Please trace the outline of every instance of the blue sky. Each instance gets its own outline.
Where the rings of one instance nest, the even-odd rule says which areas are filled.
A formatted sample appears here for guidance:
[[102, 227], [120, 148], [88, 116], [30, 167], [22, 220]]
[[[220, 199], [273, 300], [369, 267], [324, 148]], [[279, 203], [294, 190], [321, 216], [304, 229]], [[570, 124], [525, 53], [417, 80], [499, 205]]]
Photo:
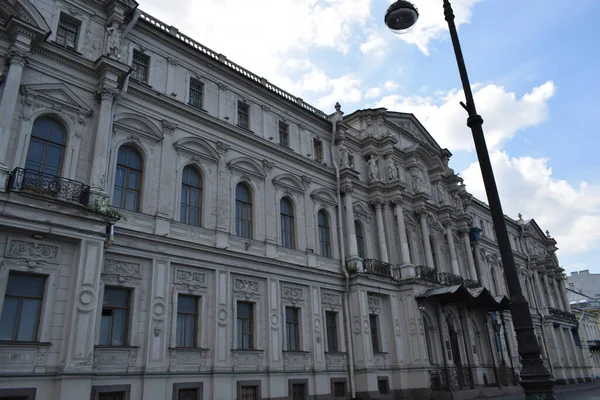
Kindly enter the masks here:
[[[484, 126], [505, 212], [515, 218], [520, 211], [526, 219], [533, 218], [558, 241], [560, 263], [568, 271], [585, 269], [600, 273], [600, 181], [600, 159], [597, 155], [600, 134], [600, 25], [596, 20], [600, 12], [600, 0], [574, 0], [559, 6], [546, 0], [454, 0], [453, 4], [459, 27], [459, 34], [478, 108], [485, 121]], [[465, 179], [468, 190], [481, 199], [486, 200], [469, 130], [465, 125], [466, 114], [458, 104], [463, 98], [453, 52], [443, 15], [442, 0], [414, 0], [421, 14], [416, 28], [409, 35], [395, 36], [383, 25], [383, 16], [390, 0], [171, 0], [168, 10], [160, 0], [140, 0], [140, 8], [248, 69], [328, 113], [337, 100], [347, 114], [359, 108], [384, 106], [391, 110], [414, 113], [440, 144], [453, 152], [451, 167]]]

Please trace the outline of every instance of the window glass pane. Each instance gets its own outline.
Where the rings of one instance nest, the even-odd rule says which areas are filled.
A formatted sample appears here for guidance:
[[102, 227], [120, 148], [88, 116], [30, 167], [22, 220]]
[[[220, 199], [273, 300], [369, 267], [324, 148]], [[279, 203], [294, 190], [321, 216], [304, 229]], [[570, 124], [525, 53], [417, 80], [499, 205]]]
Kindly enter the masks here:
[[30, 141], [29, 147], [27, 155], [27, 161], [30, 161], [41, 164], [43, 161], [44, 150], [45, 146], [45, 142], [39, 140], [34, 138], [33, 137]]
[[65, 131], [63, 127], [61, 125], [54, 121], [52, 121], [49, 127], [48, 140], [57, 144], [65, 145]]
[[17, 340], [32, 341], [36, 340], [36, 335], [37, 325], [39, 317], [39, 313], [41, 305], [41, 301], [38, 299], [23, 299], [22, 304], [19, 327], [18, 329]]
[[125, 308], [129, 308], [129, 292], [127, 289], [111, 288], [105, 288], [103, 304], [104, 306]]
[[127, 187], [130, 189], [138, 190], [140, 185], [139, 177], [140, 179], [139, 173], [130, 170], [128, 174], [128, 183]]
[[46, 155], [44, 161], [46, 168], [51, 167], [49, 168], [60, 169], [62, 161], [63, 151], [63, 147], [57, 146], [59, 145], [48, 144], [46, 148]]
[[138, 196], [137, 192], [136, 192], [129, 190], [126, 192], [125, 205], [125, 209], [133, 211], [137, 211], [138, 209]]
[[191, 347], [195, 345], [196, 321], [195, 315], [185, 315], [185, 346], [187, 347]]
[[126, 345], [127, 314], [127, 310], [119, 309], [114, 309], [113, 312], [112, 340], [111, 345]]
[[178, 304], [177, 308], [178, 312], [192, 313], [196, 313], [197, 311], [197, 298], [193, 296], [179, 295], [178, 298]]
[[188, 221], [188, 207], [184, 204], [182, 204], [181, 207], [181, 211], [180, 222], [185, 223], [189, 222]]
[[11, 273], [8, 280], [7, 285], [6, 294], [13, 296], [36, 297], [41, 298], [44, 293], [46, 277], [42, 276]]
[[298, 322], [298, 310], [295, 308], [290, 307], [286, 307], [286, 321], [289, 322], [294, 322], [294, 323]]
[[124, 208], [123, 190], [119, 188], [115, 188], [114, 191], [112, 205], [119, 208]]
[[200, 191], [197, 189], [192, 189], [190, 193], [190, 204], [196, 207], [199, 207], [200, 203]]
[[34, 125], [32, 131], [32, 137], [37, 137], [43, 139], [47, 139], [48, 135], [49, 127], [51, 120], [47, 118], [38, 118], [34, 123]]
[[199, 212], [198, 208], [191, 208], [189, 211], [189, 221], [188, 223], [193, 226], [199, 226]]
[[19, 299], [6, 296], [4, 300], [0, 322], [0, 340], [13, 340], [14, 338], [15, 329], [17, 324], [18, 309], [20, 303]]
[[122, 167], [118, 166], [116, 170], [115, 185], [116, 186], [120, 187], [124, 187], [125, 185], [126, 169]]
[[178, 314], [177, 317], [176, 338], [176, 346], [179, 347], [184, 347], [185, 345], [185, 315], [183, 314]]
[[101, 318], [101, 323], [100, 332], [99, 345], [110, 345], [111, 339], [110, 340], [112, 321], [112, 312], [108, 315], [104, 315], [104, 312]]
[[248, 303], [242, 302], [238, 302], [237, 304], [237, 308], [238, 318], [251, 318], [251, 305]]
[[178, 392], [178, 399], [176, 400], [198, 400], [198, 389], [180, 389]]

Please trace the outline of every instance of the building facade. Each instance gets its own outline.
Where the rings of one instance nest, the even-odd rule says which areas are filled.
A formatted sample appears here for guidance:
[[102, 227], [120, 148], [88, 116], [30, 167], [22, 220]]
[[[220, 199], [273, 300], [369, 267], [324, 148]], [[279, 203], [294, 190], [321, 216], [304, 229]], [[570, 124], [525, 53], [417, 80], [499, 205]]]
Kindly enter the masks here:
[[[80, 1], [0, 0], [0, 54], [5, 58], [0, 103], [0, 399], [237, 399], [430, 398], [432, 392], [515, 390], [519, 363], [507, 299], [508, 293], [488, 207], [469, 193], [448, 164], [451, 152], [441, 148], [413, 115], [380, 109], [356, 111], [345, 116], [338, 103], [332, 115], [325, 114], [142, 11], [133, 0]], [[566, 298], [563, 272], [555, 254], [556, 242], [533, 221], [506, 219], [524, 291], [530, 306], [546, 362], [559, 383], [575, 383], [593, 376], [577, 341], [577, 321]]]

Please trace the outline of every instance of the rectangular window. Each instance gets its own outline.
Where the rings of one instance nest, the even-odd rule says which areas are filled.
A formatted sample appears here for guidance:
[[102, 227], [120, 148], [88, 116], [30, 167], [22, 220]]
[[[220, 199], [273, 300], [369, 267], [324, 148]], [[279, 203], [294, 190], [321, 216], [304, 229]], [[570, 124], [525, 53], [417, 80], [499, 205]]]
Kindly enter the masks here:
[[335, 398], [346, 397], [346, 382], [344, 381], [335, 381], [337, 382], [333, 382], [333, 388], [334, 396]]
[[14, 272], [10, 272], [7, 283], [5, 296], [0, 319], [0, 340], [29, 341], [36, 341], [38, 328], [46, 282], [46, 277], [37, 275], [32, 275]]
[[109, 392], [99, 393], [98, 396], [98, 400], [125, 400], [125, 392], [119, 391], [117, 392]]
[[203, 384], [202, 382], [190, 382], [186, 383], [173, 383], [173, 393], [172, 400], [202, 400]]
[[243, 385], [239, 387], [239, 394], [238, 396], [239, 400], [260, 400], [259, 395], [259, 386], [257, 385]]
[[203, 95], [203, 83], [198, 80], [194, 78], [190, 78], [189, 91], [189, 97], [188, 104], [194, 107], [198, 108], [202, 108], [203, 104], [202, 105]]
[[197, 347], [198, 314], [198, 304], [199, 300], [197, 296], [193, 296], [178, 294], [177, 313], [176, 344], [177, 347]]
[[378, 325], [379, 321], [378, 315], [374, 314], [370, 314], [369, 316], [370, 328], [371, 339], [373, 351], [374, 353], [378, 353], [381, 352], [380, 342], [379, 337], [379, 332]]
[[254, 326], [253, 303], [247, 302], [237, 302], [237, 349], [254, 349], [254, 344], [253, 338]]
[[389, 382], [387, 377], [385, 378], [378, 378], [378, 382], [377, 380], [378, 386], [378, 390], [380, 394], [389, 394]]
[[177, 400], [199, 400], [198, 391], [197, 389], [182, 389], [178, 391], [178, 393]]
[[286, 147], [289, 147], [289, 125], [282, 121], [279, 121], [278, 128], [279, 126], [279, 144]]
[[243, 127], [241, 128], [249, 129], [249, 105], [241, 101], [238, 101], [238, 126]]
[[323, 150], [323, 143], [321, 140], [317, 139], [313, 139], [314, 160], [322, 164], [324, 155]]
[[299, 324], [299, 309], [294, 307], [286, 307], [285, 311], [286, 313], [286, 342], [288, 351], [300, 351]]
[[130, 385], [108, 385], [106, 386], [93, 386], [92, 391], [91, 400], [130, 400], [130, 392], [131, 388]]
[[326, 326], [327, 344], [328, 352], [335, 352], [339, 351], [338, 346], [338, 340], [337, 317], [337, 313], [332, 311], [326, 311]]
[[148, 73], [149, 63], [150, 57], [138, 51], [134, 50], [133, 55], [132, 67], [131, 78], [139, 82], [148, 83]]
[[294, 400], [306, 400], [307, 398], [307, 392], [306, 387], [307, 387], [306, 383], [293, 383], [291, 386], [291, 399]]
[[76, 48], [81, 25], [81, 22], [66, 14], [62, 13], [60, 15], [59, 22], [55, 39], [55, 43], [63, 47], [68, 49], [75, 50]]
[[112, 287], [106, 287], [104, 291], [104, 295], [102, 311], [99, 344], [109, 346], [123, 346], [128, 344], [127, 336], [129, 320], [130, 298], [131, 293], [129, 289], [116, 288]]

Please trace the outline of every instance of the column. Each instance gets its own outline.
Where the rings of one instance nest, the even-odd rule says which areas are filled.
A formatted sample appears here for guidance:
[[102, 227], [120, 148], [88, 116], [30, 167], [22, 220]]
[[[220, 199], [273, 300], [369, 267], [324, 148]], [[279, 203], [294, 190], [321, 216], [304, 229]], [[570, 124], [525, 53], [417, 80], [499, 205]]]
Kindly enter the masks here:
[[383, 210], [384, 204], [381, 199], [377, 199], [371, 203], [375, 207], [376, 215], [377, 233], [380, 253], [380, 257], [381, 261], [388, 263], [389, 261], [386, 242], [382, 208]]
[[478, 242], [474, 242], [473, 245], [474, 261], [478, 270], [479, 282], [485, 287], [489, 289], [491, 288], [490, 285], [488, 272], [486, 266], [481, 258], [480, 246]]
[[352, 184], [349, 183], [342, 186], [341, 191], [344, 196], [345, 218], [347, 237], [347, 249], [348, 253], [347, 258], [352, 259], [350, 260], [358, 259], [358, 251], [355, 227], [354, 221], [355, 219], [353, 209], [353, 201], [352, 196], [353, 188]]
[[542, 308], [546, 308], [548, 307], [546, 301], [543, 290], [541, 278], [538, 271], [533, 271], [533, 276], [535, 285], [534, 285], [537, 292], [538, 307]]
[[558, 278], [557, 283], [558, 285], [561, 298], [564, 305], [564, 310], [570, 312], [571, 312], [570, 304], [568, 300], [568, 297], [566, 291], [565, 284], [564, 286], [564, 281]]
[[411, 264], [411, 259], [406, 232], [405, 222], [403, 212], [402, 203], [400, 198], [391, 202], [396, 219], [400, 242], [402, 264]]
[[550, 278], [545, 274], [541, 274], [542, 281], [544, 286], [545, 287], [547, 296], [546, 295], [547, 306], [550, 308], [556, 308], [554, 300], [554, 295], [553, 297], [552, 292], [550, 289], [549, 280]]
[[429, 230], [427, 224], [427, 218], [428, 212], [424, 209], [419, 210], [419, 215], [424, 247], [427, 267], [431, 268], [435, 268], [432, 252], [431, 245], [429, 238]]
[[108, 191], [106, 186], [107, 180], [108, 161], [110, 148], [112, 119], [113, 117], [112, 113], [113, 103], [118, 91], [114, 88], [103, 84], [98, 94], [100, 98], [100, 109], [98, 119], [98, 123], [95, 137], [93, 158], [90, 183], [92, 188], [99, 196], [105, 198], [102, 200], [95, 196], [101, 203], [107, 201], [108, 195]]
[[170, 323], [167, 311], [171, 300], [169, 297], [171, 287], [169, 283], [170, 279], [170, 262], [165, 259], [155, 259], [153, 263], [151, 287], [150, 291], [151, 305], [148, 318], [148, 328], [147, 333], [148, 343], [146, 351], [146, 371], [161, 371], [168, 362], [167, 356], [168, 340], [167, 327]]
[[478, 278], [475, 266], [470, 240], [470, 233], [468, 227], [460, 231], [463, 237], [464, 244], [466, 252], [469, 271], [470, 279], [478, 281], [483, 284], [480, 278]]
[[453, 239], [452, 226], [450, 220], [444, 222], [444, 224], [451, 257], [451, 263], [452, 273], [459, 276], [461, 275], [456, 253], [455, 244]]
[[0, 191], [4, 190], [9, 171], [9, 167], [6, 159], [12, 124], [24, 67], [29, 53], [30, 39], [24, 36], [19, 34], [10, 47], [7, 54], [8, 68], [4, 80], [4, 85], [0, 100]]

